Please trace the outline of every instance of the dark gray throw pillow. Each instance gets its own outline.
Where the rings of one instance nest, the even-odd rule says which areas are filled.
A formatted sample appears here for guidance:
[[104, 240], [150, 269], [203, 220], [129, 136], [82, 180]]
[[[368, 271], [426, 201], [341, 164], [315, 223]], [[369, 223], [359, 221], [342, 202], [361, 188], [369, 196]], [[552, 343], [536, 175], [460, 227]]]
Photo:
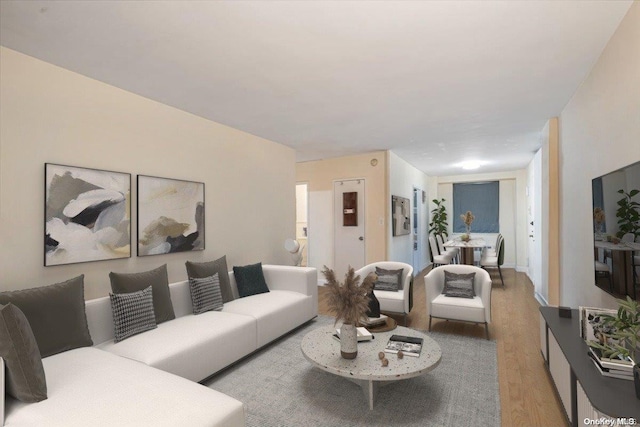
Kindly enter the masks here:
[[20, 309], [28, 320], [37, 343], [42, 358], [76, 348], [92, 346], [93, 344], [88, 328], [85, 308], [83, 274], [67, 281], [43, 287], [5, 292], [0, 293], [0, 304], [12, 303]]
[[374, 289], [381, 291], [397, 291], [403, 288], [402, 278], [404, 269], [394, 270], [388, 270], [376, 267], [376, 274], [378, 278], [374, 284]]
[[229, 278], [226, 255], [216, 260], [208, 262], [196, 263], [188, 261], [186, 263], [186, 267], [189, 278], [203, 278], [213, 276], [216, 272], [219, 275], [220, 287], [222, 295], [222, 299], [224, 303], [234, 300], [234, 296], [232, 290]]
[[37, 402], [47, 399], [47, 390], [45, 374], [38, 346], [28, 321], [26, 317], [18, 307], [10, 303], [6, 305], [0, 305], [0, 355], [5, 361], [7, 374], [6, 379], [6, 390], [8, 394], [21, 401], [29, 403]]
[[221, 295], [219, 276], [217, 272], [212, 276], [201, 278], [189, 278], [189, 284], [193, 310], [193, 314], [199, 314], [204, 312], [213, 310], [218, 311], [222, 310], [223, 306], [222, 293]]
[[244, 297], [262, 293], [269, 292], [264, 276], [261, 263], [239, 267], [235, 266], [233, 267], [234, 277], [235, 277], [240, 297]]
[[444, 272], [445, 278], [443, 292], [444, 295], [450, 297], [471, 298], [475, 297], [474, 284], [475, 273], [461, 274], [453, 273], [445, 270]]
[[137, 334], [153, 329], [157, 328], [156, 319], [154, 312], [153, 297], [152, 287], [150, 286], [142, 290], [130, 293], [109, 294], [113, 314], [115, 343]]
[[140, 291], [150, 286], [152, 287], [153, 303], [156, 321], [157, 324], [170, 320], [175, 319], [175, 315], [170, 295], [168, 281], [167, 266], [165, 264], [157, 268], [149, 271], [138, 273], [117, 273], [111, 272], [109, 275], [111, 282], [111, 289], [114, 294], [129, 293]]

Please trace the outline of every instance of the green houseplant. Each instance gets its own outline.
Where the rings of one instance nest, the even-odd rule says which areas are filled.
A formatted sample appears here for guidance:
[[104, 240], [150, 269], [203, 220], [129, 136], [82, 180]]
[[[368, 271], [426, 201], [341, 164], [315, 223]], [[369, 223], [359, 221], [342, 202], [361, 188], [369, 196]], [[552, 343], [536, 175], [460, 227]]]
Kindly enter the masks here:
[[442, 198], [440, 200], [434, 199], [431, 201], [437, 206], [431, 212], [432, 216], [432, 220], [429, 225], [429, 233], [436, 234], [434, 235], [440, 234], [448, 237], [447, 226], [448, 228], [447, 218], [447, 214], [446, 209], [444, 203], [446, 199]]
[[636, 396], [640, 400], [640, 304], [636, 301], [627, 296], [626, 300], [618, 300], [619, 307], [616, 316], [604, 314], [600, 315], [607, 330], [611, 331], [606, 336], [612, 340], [605, 340], [605, 344], [595, 341], [589, 341], [587, 345], [599, 349], [604, 357], [615, 358], [619, 356], [628, 357], [634, 360], [634, 377]]
[[624, 197], [617, 202], [618, 206], [616, 213], [618, 220], [619, 230], [615, 235], [620, 238], [627, 233], [633, 233], [636, 237], [640, 235], [640, 203], [632, 199], [640, 193], [640, 190], [634, 189], [627, 193], [622, 188], [617, 192]]

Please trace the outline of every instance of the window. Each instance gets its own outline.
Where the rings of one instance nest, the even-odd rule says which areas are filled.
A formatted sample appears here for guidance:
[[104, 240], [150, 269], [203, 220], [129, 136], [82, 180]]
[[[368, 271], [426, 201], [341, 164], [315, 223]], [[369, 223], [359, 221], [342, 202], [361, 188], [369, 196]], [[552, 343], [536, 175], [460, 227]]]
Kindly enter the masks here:
[[499, 233], [499, 181], [493, 182], [484, 182], [462, 183], [453, 184], [453, 232], [460, 233], [465, 232], [465, 226], [460, 216], [470, 210], [476, 218], [471, 226], [471, 231], [477, 233]]

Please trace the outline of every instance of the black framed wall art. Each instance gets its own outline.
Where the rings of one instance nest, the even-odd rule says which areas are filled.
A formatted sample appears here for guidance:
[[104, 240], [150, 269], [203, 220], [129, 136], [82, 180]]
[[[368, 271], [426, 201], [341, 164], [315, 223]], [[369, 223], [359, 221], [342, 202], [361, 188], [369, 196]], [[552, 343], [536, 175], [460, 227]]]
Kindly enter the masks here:
[[131, 187], [131, 175], [127, 173], [47, 163], [45, 163], [45, 200], [44, 265], [49, 266], [125, 258], [131, 257], [130, 207]]
[[137, 226], [138, 256], [145, 256], [190, 251], [205, 250], [205, 214], [204, 183], [142, 175], [137, 176]]

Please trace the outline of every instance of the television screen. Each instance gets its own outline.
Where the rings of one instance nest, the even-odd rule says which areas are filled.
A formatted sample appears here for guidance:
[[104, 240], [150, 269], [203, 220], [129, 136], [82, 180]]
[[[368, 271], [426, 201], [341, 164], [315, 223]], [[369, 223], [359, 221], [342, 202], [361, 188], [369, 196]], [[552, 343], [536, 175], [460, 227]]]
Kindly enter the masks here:
[[640, 294], [640, 161], [592, 180], [592, 195], [593, 217], [595, 284], [601, 289], [619, 298], [623, 298], [627, 295], [639, 300]]

